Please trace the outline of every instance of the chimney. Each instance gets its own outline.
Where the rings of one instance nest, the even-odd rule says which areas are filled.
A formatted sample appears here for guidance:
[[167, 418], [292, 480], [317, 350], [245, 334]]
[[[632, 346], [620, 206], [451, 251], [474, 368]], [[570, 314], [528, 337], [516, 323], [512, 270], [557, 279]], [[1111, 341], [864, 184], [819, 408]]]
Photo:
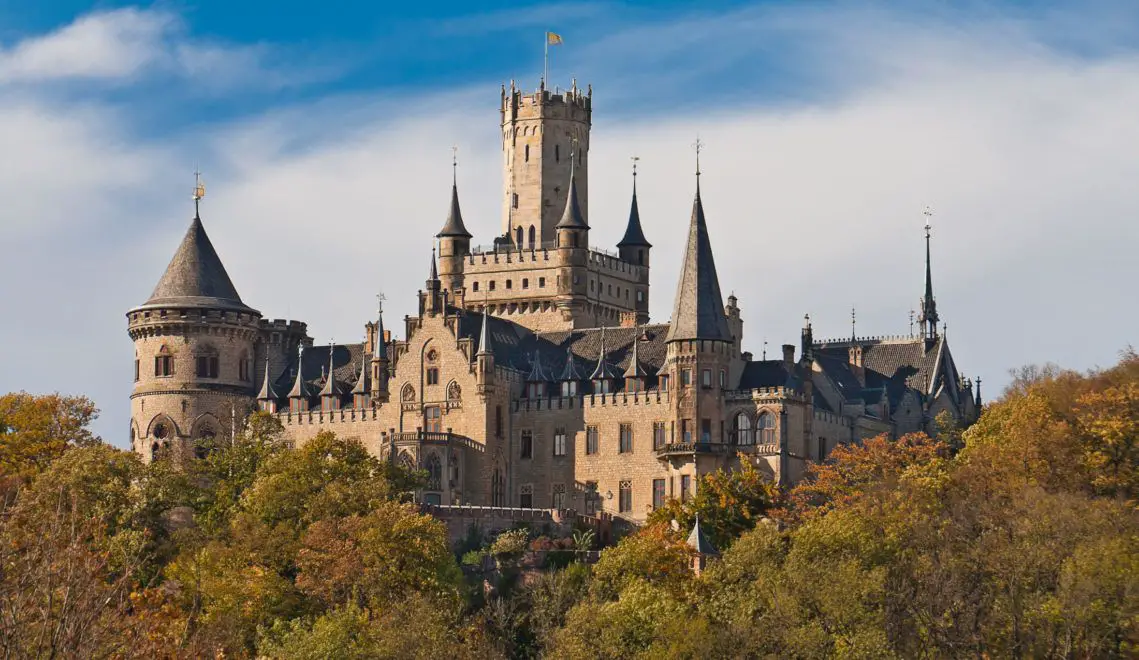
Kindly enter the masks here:
[[638, 318], [636, 311], [622, 311], [619, 318], [620, 327], [627, 328], [631, 328], [636, 327]]
[[784, 344], [782, 347], [784, 363], [790, 368], [794, 363], [795, 346], [792, 344]]

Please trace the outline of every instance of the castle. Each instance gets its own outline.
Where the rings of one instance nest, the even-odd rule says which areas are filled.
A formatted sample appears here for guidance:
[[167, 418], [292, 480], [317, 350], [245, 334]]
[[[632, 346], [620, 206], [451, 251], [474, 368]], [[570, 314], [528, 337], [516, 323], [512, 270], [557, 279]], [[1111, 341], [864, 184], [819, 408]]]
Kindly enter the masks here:
[[640, 222], [634, 179], [627, 229], [615, 253], [591, 247], [587, 182], [592, 90], [522, 92], [513, 85], [501, 92], [500, 121], [504, 167], [502, 234], [488, 247], [474, 247], [463, 221], [456, 182], [415, 317], [405, 318], [402, 339], [387, 330], [381, 309], [365, 326], [363, 343], [316, 346], [302, 321], [270, 320], [241, 300], [197, 215], [149, 300], [126, 313], [135, 351], [135, 384], [131, 399], [130, 445], [147, 460], [166, 450], [193, 455], [202, 439], [229, 433], [255, 408], [277, 416], [291, 441], [301, 444], [323, 430], [358, 439], [378, 456], [425, 470], [429, 479], [419, 498], [426, 503], [569, 509], [588, 514], [604, 512], [637, 522], [669, 498], [690, 496], [699, 475], [747, 460], [782, 485], [797, 481], [810, 461], [822, 461], [835, 446], [884, 433], [935, 432], [933, 419], [944, 410], [963, 425], [975, 420], [981, 407], [980, 386], [960, 376], [939, 322], [931, 284], [929, 227], [919, 334], [818, 340], [807, 317], [799, 346], [785, 345], [779, 358], [757, 360], [742, 348], [743, 322], [737, 298], [722, 296], [697, 178], [686, 248], [670, 320], [653, 324], [649, 318], [651, 249]]

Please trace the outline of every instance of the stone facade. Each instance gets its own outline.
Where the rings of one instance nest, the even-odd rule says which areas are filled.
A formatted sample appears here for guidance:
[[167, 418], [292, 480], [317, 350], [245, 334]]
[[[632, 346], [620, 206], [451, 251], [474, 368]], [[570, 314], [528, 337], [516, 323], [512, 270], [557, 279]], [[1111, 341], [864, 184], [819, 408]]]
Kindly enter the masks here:
[[964, 425], [977, 418], [980, 387], [959, 375], [938, 320], [928, 265], [920, 335], [893, 338], [867, 337], [816, 341], [806, 318], [799, 346], [785, 345], [779, 359], [757, 360], [743, 349], [743, 311], [734, 295], [723, 301], [698, 185], [673, 315], [667, 323], [648, 323], [650, 245], [643, 234], [634, 190], [626, 234], [613, 253], [589, 246], [585, 186], [592, 93], [523, 93], [513, 87], [503, 92], [504, 232], [489, 248], [474, 248], [461, 216], [457, 184], [415, 316], [406, 319], [400, 338], [385, 329], [382, 311], [363, 324], [363, 343], [315, 347], [303, 322], [268, 320], [241, 301], [197, 216], [150, 300], [127, 313], [136, 355], [136, 384], [131, 399], [131, 446], [148, 460], [162, 450], [193, 455], [204, 437], [231, 432], [253, 408], [275, 413], [293, 443], [303, 443], [323, 430], [358, 439], [378, 456], [428, 471], [428, 486], [418, 495], [426, 506], [469, 505], [502, 508], [569, 510], [637, 523], [666, 499], [690, 497], [700, 476], [747, 460], [780, 485], [793, 483], [837, 446], [878, 435], [934, 430], [932, 419], [943, 409]]

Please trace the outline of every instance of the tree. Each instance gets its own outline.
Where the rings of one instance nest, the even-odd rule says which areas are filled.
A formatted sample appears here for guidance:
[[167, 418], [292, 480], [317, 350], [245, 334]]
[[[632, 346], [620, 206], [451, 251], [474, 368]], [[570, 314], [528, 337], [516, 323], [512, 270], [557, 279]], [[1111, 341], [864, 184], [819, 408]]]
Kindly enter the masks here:
[[88, 427], [98, 414], [93, 402], [84, 397], [72, 397], [55, 394], [38, 396], [21, 392], [0, 395], [0, 495], [32, 479], [43, 471], [70, 446], [85, 446], [99, 442], [98, 438], [92, 434]]
[[598, 601], [615, 600], [630, 583], [638, 580], [660, 587], [669, 592], [679, 592], [691, 580], [690, 559], [691, 554], [682, 537], [670, 530], [668, 525], [661, 523], [647, 525], [639, 531], [624, 538], [614, 547], [603, 550], [593, 572], [593, 579], [590, 590], [593, 598]]
[[688, 531], [694, 525], [696, 517], [700, 517], [703, 528], [718, 549], [725, 549], [742, 533], [753, 528], [762, 517], [772, 508], [775, 497], [774, 485], [758, 471], [747, 457], [741, 455], [739, 468], [730, 471], [720, 470], [700, 477], [695, 494], [684, 503], [674, 498], [650, 514], [646, 524], [669, 524], [675, 519], [682, 530]]

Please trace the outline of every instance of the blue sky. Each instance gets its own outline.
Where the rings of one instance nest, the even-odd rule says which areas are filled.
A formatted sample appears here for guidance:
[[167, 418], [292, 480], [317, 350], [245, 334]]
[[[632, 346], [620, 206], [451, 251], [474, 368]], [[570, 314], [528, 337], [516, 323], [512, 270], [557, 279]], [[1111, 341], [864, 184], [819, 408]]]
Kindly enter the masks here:
[[432, 239], [447, 210], [452, 144], [460, 146], [459, 186], [467, 224], [484, 244], [498, 229], [500, 185], [496, 108], [500, 83], [538, 84], [544, 30], [559, 31], [566, 43], [551, 50], [551, 84], [592, 83], [595, 92], [589, 205], [594, 240], [608, 246], [619, 238], [628, 206], [628, 156], [641, 156], [640, 202], [648, 236], [656, 247], [651, 308], [655, 320], [667, 320], [691, 197], [692, 143], [698, 133], [706, 145], [702, 186], [723, 288], [740, 296], [748, 351], [796, 340], [803, 313], [812, 313], [817, 335], [846, 335], [853, 304], [862, 334], [904, 334], [922, 285], [921, 208], [935, 207], [934, 284], [951, 343], [965, 374], [984, 376], [988, 394], [1000, 390], [1011, 367], [1050, 360], [1079, 369], [1109, 364], [1135, 337], [1139, 199], [1132, 193], [1139, 174], [1139, 5], [1128, 2], [935, 2], [353, 3], [245, 2], [83, 3], [0, 1], [0, 192], [5, 201], [0, 268], [0, 390], [85, 392], [103, 408], [97, 431], [120, 445], [126, 436], [132, 353], [123, 314], [148, 296], [189, 221], [192, 171], [199, 164], [210, 188], [202, 216], [244, 300], [271, 318], [305, 319], [318, 343], [361, 335], [376, 290], [385, 290], [394, 316], [412, 312]]

